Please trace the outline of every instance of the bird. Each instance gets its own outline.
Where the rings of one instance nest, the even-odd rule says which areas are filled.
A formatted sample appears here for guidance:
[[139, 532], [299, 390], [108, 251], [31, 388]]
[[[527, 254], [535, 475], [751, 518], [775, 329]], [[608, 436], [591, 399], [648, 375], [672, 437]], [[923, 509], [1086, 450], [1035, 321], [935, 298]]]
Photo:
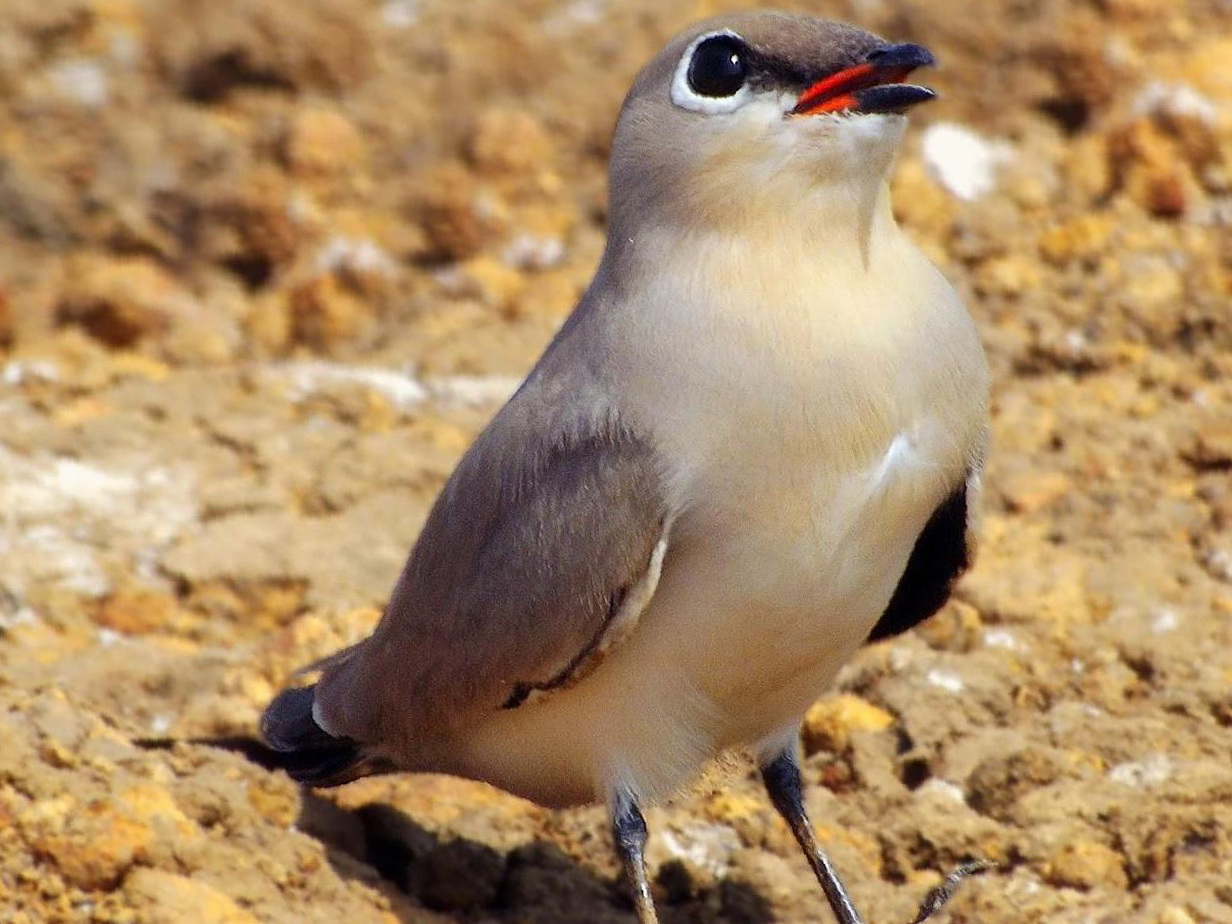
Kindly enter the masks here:
[[282, 690], [261, 716], [262, 737], [294, 779], [313, 787], [335, 786], [378, 772], [438, 772], [479, 780], [549, 807], [604, 803], [640, 924], [657, 921], [646, 869], [644, 806], [680, 791], [715, 757], [742, 748], [756, 760], [770, 800], [801, 846], [839, 924], [863, 924], [839, 874], [815, 836], [804, 806], [797, 740], [804, 713], [863, 644], [903, 633], [938, 610], [971, 560], [987, 438], [989, 371], [975, 323], [950, 283], [896, 224], [887, 183], [911, 109], [936, 95], [906, 78], [935, 60], [920, 44], [888, 41], [854, 26], [800, 15], [758, 11], [706, 20], [675, 36], [635, 79], [617, 119], [610, 155], [606, 245], [592, 282], [520, 386], [470, 446], [441, 490], [371, 636], [319, 662], [316, 683]]

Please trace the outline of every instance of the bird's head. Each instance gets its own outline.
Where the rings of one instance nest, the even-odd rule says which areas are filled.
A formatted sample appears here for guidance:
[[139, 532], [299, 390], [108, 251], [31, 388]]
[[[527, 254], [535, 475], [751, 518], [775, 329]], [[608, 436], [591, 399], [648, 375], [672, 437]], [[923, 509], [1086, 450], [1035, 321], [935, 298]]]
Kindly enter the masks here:
[[694, 222], [714, 229], [768, 217], [798, 215], [801, 208], [824, 212], [827, 201], [841, 209], [870, 207], [887, 174], [903, 132], [908, 109], [935, 96], [930, 89], [904, 82], [914, 69], [934, 63], [931, 54], [920, 45], [891, 43], [855, 27], [809, 17], [763, 12], [724, 17], [701, 24], [676, 37], [638, 76], [622, 108], [613, 148], [611, 170], [611, 207], [614, 230], [627, 221], [643, 222], [655, 215], [669, 223]]

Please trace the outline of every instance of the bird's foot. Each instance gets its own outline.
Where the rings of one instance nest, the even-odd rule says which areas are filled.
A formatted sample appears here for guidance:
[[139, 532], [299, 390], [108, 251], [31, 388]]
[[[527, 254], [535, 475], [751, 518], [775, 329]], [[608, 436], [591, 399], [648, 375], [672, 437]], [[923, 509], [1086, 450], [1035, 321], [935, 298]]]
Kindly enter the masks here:
[[922, 901], [917, 915], [909, 924], [922, 924], [945, 905], [953, 896], [961, 885], [968, 877], [982, 873], [995, 867], [990, 861], [979, 859], [962, 864], [950, 873], [941, 884], [930, 891]]

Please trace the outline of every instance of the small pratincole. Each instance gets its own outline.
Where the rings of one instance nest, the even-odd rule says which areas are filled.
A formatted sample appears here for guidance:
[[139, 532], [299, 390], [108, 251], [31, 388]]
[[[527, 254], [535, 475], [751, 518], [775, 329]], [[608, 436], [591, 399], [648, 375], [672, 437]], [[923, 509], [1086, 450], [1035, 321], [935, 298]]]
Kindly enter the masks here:
[[642, 924], [656, 920], [643, 860], [646, 827], [638, 805], [680, 790], [717, 753], [744, 746], [757, 756], [771, 800], [792, 827], [842, 924], [861, 921], [805, 816], [796, 751], [801, 716], [861, 644], [904, 631], [936, 611], [970, 558], [970, 523], [986, 439], [988, 368], [973, 324], [950, 285], [897, 227], [886, 181], [911, 107], [934, 96], [905, 78], [933, 58], [918, 44], [893, 44], [853, 27], [801, 16], [754, 12], [704, 22], [674, 39], [638, 76], [621, 110], [611, 156], [609, 241], [591, 286], [523, 384], [471, 447], [438, 498], [372, 637], [327, 659], [315, 686], [284, 691], [264, 713], [263, 735], [296, 780], [329, 787], [380, 771], [434, 771], [476, 778], [552, 807], [606, 800]]

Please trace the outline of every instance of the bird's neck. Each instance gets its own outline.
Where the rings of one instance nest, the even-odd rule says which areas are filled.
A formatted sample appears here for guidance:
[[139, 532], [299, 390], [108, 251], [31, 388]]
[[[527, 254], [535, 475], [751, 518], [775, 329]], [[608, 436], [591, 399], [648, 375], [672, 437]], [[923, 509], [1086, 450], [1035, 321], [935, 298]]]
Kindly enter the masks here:
[[711, 274], [723, 262], [745, 263], [749, 258], [771, 270], [789, 274], [792, 262], [804, 256], [852, 274], [873, 272], [876, 263], [901, 247], [905, 239], [893, 216], [885, 180], [865, 184], [839, 183], [823, 185], [792, 201], [751, 200], [740, 206], [681, 219], [643, 220], [634, 234], [613, 233], [609, 238], [600, 273], [610, 279], [644, 279], [660, 272], [668, 254], [687, 253], [701, 256]]

